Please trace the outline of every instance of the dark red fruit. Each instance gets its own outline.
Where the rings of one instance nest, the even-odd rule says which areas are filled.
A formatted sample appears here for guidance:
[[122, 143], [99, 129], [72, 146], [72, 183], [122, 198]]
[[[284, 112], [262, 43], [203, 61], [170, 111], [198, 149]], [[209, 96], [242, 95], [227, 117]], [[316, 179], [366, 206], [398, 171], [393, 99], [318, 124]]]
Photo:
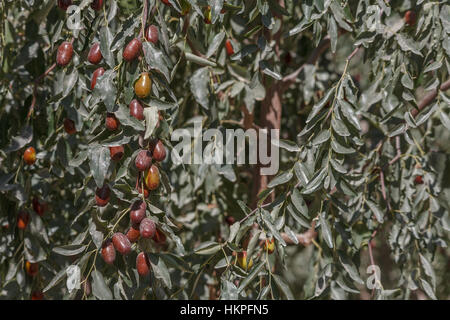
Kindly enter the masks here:
[[65, 41], [58, 47], [56, 60], [58, 65], [61, 66], [65, 66], [70, 63], [73, 53], [73, 47], [71, 43], [66, 41]]
[[141, 221], [140, 226], [140, 235], [144, 238], [152, 238], [155, 234], [156, 230], [156, 226], [153, 220], [152, 220], [148, 218], [145, 218]]
[[126, 234], [126, 235], [128, 239], [131, 243], [137, 242], [140, 236], [139, 225], [133, 224], [132, 225], [128, 230]]
[[27, 226], [29, 222], [30, 218], [29, 213], [25, 211], [19, 211], [17, 218], [17, 227], [22, 230], [24, 230]]
[[42, 291], [33, 291], [31, 296], [31, 300], [44, 300], [44, 293], [43, 295]]
[[136, 168], [140, 171], [144, 171], [150, 168], [152, 161], [151, 152], [147, 150], [140, 150], [135, 159], [135, 164]]
[[236, 220], [235, 219], [233, 216], [226, 216], [225, 219], [226, 223], [231, 226], [231, 225], [235, 223]]
[[88, 61], [93, 64], [97, 64], [100, 63], [103, 57], [102, 56], [99, 43], [94, 43], [94, 44], [90, 49], [88, 56]]
[[131, 61], [138, 57], [140, 53], [142, 46], [142, 44], [140, 40], [136, 38], [135, 38], [129, 42], [125, 48], [123, 52], [123, 58], [127, 61]]
[[36, 197], [35, 196], [32, 200], [32, 203], [33, 209], [36, 213], [37, 214], [42, 217], [45, 212], [46, 208], [46, 204], [40, 202], [38, 198]]
[[108, 185], [105, 184], [103, 187], [99, 188], [97, 188], [95, 198], [96, 202], [98, 206], [103, 207], [107, 205], [110, 199], [110, 190], [108, 186]]
[[227, 54], [230, 56], [234, 54], [234, 49], [232, 45], [231, 40], [227, 39], [225, 43], [225, 46]]
[[112, 160], [117, 162], [121, 160], [124, 154], [124, 147], [122, 146], [112, 146], [114, 147], [109, 147], [110, 151], [110, 155]]
[[169, 0], [160, 0], [165, 4], [171, 6], [171, 2], [170, 4]]
[[143, 252], [141, 252], [137, 255], [136, 262], [136, 267], [137, 271], [140, 276], [145, 276], [149, 274], [150, 270], [150, 263], [149, 263], [147, 255]]
[[120, 125], [120, 121], [115, 117], [114, 113], [107, 113], [106, 119], [105, 122], [106, 128], [111, 131], [114, 131], [118, 129]]
[[72, 0], [58, 0], [58, 2], [57, 3], [59, 8], [63, 10], [67, 10], [68, 7], [72, 4]]
[[96, 84], [97, 80], [98, 77], [103, 75], [105, 71], [106, 70], [102, 67], [98, 67], [93, 73], [91, 81], [91, 90], [93, 90]]
[[155, 25], [151, 25], [146, 29], [145, 36], [146, 40], [155, 44], [157, 43], [159, 38], [158, 34], [158, 30], [156, 26]]
[[110, 265], [114, 263], [116, 256], [116, 252], [113, 243], [108, 238], [108, 240], [104, 242], [102, 246], [101, 255], [106, 264], [110, 264]]
[[33, 277], [36, 276], [39, 271], [39, 264], [37, 263], [32, 263], [28, 261], [26, 261], [25, 264], [25, 270], [28, 275]]
[[122, 233], [117, 232], [112, 236], [112, 240], [114, 247], [117, 251], [123, 255], [124, 255], [128, 254], [131, 250], [131, 243], [127, 237]]
[[143, 113], [144, 109], [140, 102], [136, 99], [134, 99], [130, 102], [129, 107], [130, 111], [130, 115], [134, 117], [139, 120], [144, 120], [144, 115]]
[[405, 13], [404, 17], [405, 23], [410, 26], [411, 26], [415, 25], [416, 21], [416, 13], [414, 11], [410, 10], [409, 10]]
[[166, 240], [166, 236], [161, 230], [157, 229], [156, 230], [155, 234], [152, 239], [157, 243], [160, 244], [164, 244]]
[[70, 135], [75, 134], [76, 132], [76, 130], [74, 121], [68, 118], [65, 118], [63, 122], [64, 126], [64, 130]]
[[132, 223], [137, 224], [141, 223], [141, 221], [145, 218], [146, 214], [146, 202], [141, 200], [137, 200], [132, 204], [130, 214], [130, 219]]
[[421, 175], [419, 175], [415, 177], [414, 182], [417, 186], [417, 184], [422, 184], [424, 183], [423, 178]]
[[153, 140], [150, 145], [151, 155], [152, 153], [152, 159], [159, 162], [163, 161], [166, 157], [166, 150], [161, 140], [157, 139], [155, 140]]
[[98, 11], [99, 9], [100, 11], [103, 5], [103, 0], [93, 0], [91, 4], [91, 8]]

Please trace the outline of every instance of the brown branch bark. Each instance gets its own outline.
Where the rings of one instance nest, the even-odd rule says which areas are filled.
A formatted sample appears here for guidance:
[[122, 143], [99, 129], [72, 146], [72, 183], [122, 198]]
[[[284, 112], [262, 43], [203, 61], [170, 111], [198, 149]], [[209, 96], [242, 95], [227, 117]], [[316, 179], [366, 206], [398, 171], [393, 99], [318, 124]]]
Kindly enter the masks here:
[[[420, 111], [430, 104], [436, 98], [438, 94], [438, 90], [434, 89], [426, 94], [419, 103], [418, 105], [418, 109], [414, 109], [411, 113], [413, 117], [416, 117]], [[441, 91], [445, 91], [449, 89], [450, 89], [450, 79], [449, 79], [440, 85], [439, 90]]]

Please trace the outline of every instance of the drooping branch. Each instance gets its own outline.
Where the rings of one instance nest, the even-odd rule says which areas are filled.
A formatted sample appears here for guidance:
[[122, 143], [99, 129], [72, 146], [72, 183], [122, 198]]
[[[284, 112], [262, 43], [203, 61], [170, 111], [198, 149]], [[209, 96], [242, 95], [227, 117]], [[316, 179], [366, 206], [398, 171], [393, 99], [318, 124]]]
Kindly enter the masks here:
[[[418, 109], [414, 109], [411, 113], [413, 117], [416, 117], [420, 111], [433, 102], [435, 98], [436, 98], [438, 94], [438, 90], [437, 89], [433, 89], [433, 90], [427, 93], [418, 104]], [[449, 79], [440, 85], [439, 90], [441, 91], [445, 91], [449, 89], [450, 89], [450, 79]]]

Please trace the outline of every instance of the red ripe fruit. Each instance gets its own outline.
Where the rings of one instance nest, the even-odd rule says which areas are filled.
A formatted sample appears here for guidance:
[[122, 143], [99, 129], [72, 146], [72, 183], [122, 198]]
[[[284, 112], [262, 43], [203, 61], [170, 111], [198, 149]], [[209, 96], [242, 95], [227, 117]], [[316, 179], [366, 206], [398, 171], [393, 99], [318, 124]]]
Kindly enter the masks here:
[[137, 200], [132, 204], [130, 214], [130, 219], [132, 223], [136, 224], [140, 224], [143, 219], [145, 218], [146, 214], [146, 202], [141, 200]]
[[150, 190], [154, 190], [158, 188], [160, 181], [159, 170], [157, 166], [153, 165], [152, 165], [145, 175], [145, 183], [148, 189]]
[[160, 0], [166, 5], [167, 5], [171, 6], [171, 2], [170, 4], [169, 0]]
[[61, 43], [57, 51], [57, 56], [56, 60], [58, 65], [61, 66], [66, 66], [71, 61], [73, 53], [73, 47], [71, 43], [66, 41], [62, 43]]
[[76, 130], [74, 121], [68, 118], [65, 118], [63, 122], [64, 126], [64, 130], [65, 130], [67, 134], [71, 135], [76, 133]]
[[28, 261], [26, 261], [25, 266], [25, 270], [28, 275], [34, 277], [39, 271], [39, 267], [38, 263], [31, 263]]
[[127, 61], [131, 61], [138, 57], [140, 53], [142, 46], [142, 44], [140, 40], [136, 38], [135, 38], [129, 42], [125, 48], [123, 52], [123, 58]]
[[130, 102], [129, 107], [130, 111], [130, 115], [134, 117], [139, 120], [144, 120], [144, 115], [143, 113], [144, 109], [140, 102], [136, 99], [134, 99]]
[[102, 67], [98, 67], [93, 73], [91, 81], [91, 90], [94, 90], [97, 80], [98, 77], [103, 75], [105, 73], [105, 69]]
[[140, 171], [144, 171], [150, 168], [152, 160], [151, 153], [150, 151], [146, 150], [141, 150], [138, 154], [135, 159], [135, 164], [136, 168]]
[[102, 246], [101, 255], [106, 264], [110, 264], [110, 265], [114, 263], [116, 256], [116, 254], [114, 246], [110, 239], [104, 242]]
[[110, 190], [107, 184], [106, 183], [103, 187], [99, 188], [97, 188], [95, 198], [96, 202], [98, 206], [103, 207], [107, 205], [110, 199]]
[[19, 211], [17, 218], [17, 227], [22, 230], [24, 230], [27, 226], [30, 220], [29, 213], [25, 211]]
[[236, 220], [235, 219], [233, 216], [226, 216], [225, 219], [226, 223], [230, 226], [234, 224]]
[[112, 236], [112, 240], [114, 247], [117, 251], [123, 255], [124, 255], [128, 254], [131, 250], [131, 243], [127, 237], [122, 233], [117, 232]]
[[136, 265], [137, 271], [140, 276], [145, 276], [149, 274], [150, 270], [150, 266], [147, 255], [143, 252], [140, 252], [137, 256], [136, 261]]
[[40, 202], [37, 197], [34, 197], [32, 201], [33, 210], [37, 213], [35, 214], [37, 214], [42, 217], [44, 213], [46, 208], [45, 204], [41, 203]]
[[156, 161], [160, 162], [164, 160], [166, 157], [166, 150], [161, 140], [157, 139], [158, 140], [153, 140], [150, 145], [151, 155], [152, 153], [152, 158]]
[[44, 300], [44, 294], [40, 291], [33, 291], [31, 296], [31, 300]]
[[234, 54], [234, 49], [232, 45], [231, 40], [227, 39], [225, 43], [225, 46], [227, 54], [228, 55], [230, 56]]
[[58, 0], [58, 2], [57, 3], [59, 8], [63, 10], [67, 10], [68, 7], [72, 4], [72, 0]]
[[140, 236], [139, 226], [135, 224], [132, 224], [132, 225], [128, 230], [126, 234], [126, 235], [128, 239], [131, 243], [137, 242]]
[[156, 225], [153, 220], [152, 220], [148, 218], [144, 218], [141, 222], [139, 227], [140, 229], [140, 235], [144, 238], [153, 238], [154, 234], [155, 236], [156, 229]]
[[98, 11], [99, 9], [100, 11], [103, 5], [103, 0], [93, 0], [91, 4], [91, 8]]
[[114, 131], [118, 129], [120, 125], [120, 121], [115, 117], [114, 113], [107, 113], [106, 119], [105, 122], [106, 128], [111, 131]]
[[154, 237], [153, 235], [153, 239], [156, 243], [163, 244], [164, 244], [166, 240], [166, 236], [161, 230], [157, 229], [156, 230]]
[[409, 10], [405, 13], [404, 17], [405, 23], [410, 26], [411, 26], [415, 25], [416, 21], [416, 13], [414, 11], [410, 10]]
[[423, 178], [421, 175], [419, 175], [415, 177], [414, 182], [416, 185], [421, 184], [423, 184], [424, 183]]
[[109, 147], [110, 151], [110, 155], [112, 160], [117, 162], [121, 160], [124, 154], [124, 147], [122, 146], [112, 146], [114, 147]]
[[101, 61], [103, 57], [102, 56], [99, 43], [94, 43], [94, 44], [90, 49], [88, 56], [88, 61], [91, 63], [96, 65], [97, 64]]
[[36, 152], [34, 148], [35, 147], [28, 147], [25, 151], [23, 157], [24, 160], [26, 164], [31, 165], [36, 161]]
[[158, 30], [156, 26], [155, 25], [151, 25], [146, 29], [145, 36], [146, 40], [155, 44], [157, 43], [159, 38], [158, 34]]

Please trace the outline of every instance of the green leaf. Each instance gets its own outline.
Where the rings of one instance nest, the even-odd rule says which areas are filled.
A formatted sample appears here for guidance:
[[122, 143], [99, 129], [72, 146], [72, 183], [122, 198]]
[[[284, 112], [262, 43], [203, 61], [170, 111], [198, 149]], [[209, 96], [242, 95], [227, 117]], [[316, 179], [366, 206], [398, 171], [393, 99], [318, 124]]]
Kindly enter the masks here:
[[281, 184], [284, 184], [290, 181], [293, 176], [293, 175], [292, 171], [285, 171], [277, 176], [273, 179], [271, 180], [267, 186], [269, 188], [273, 188]]
[[340, 263], [341, 263], [348, 274], [353, 280], [360, 284], [364, 284], [364, 282], [361, 278], [356, 267], [352, 261], [343, 251], [339, 250], [338, 252], [339, 258]]
[[251, 282], [258, 274], [260, 270], [261, 270], [265, 263], [265, 261], [260, 261], [257, 265], [253, 267], [251, 272], [241, 283], [238, 289], [238, 293], [242, 292], [242, 290], [246, 288]]
[[149, 260], [151, 264], [152, 270], [156, 278], [161, 280], [168, 289], [172, 289], [172, 284], [169, 272], [167, 267], [163, 259], [157, 255], [152, 253], [148, 253]]
[[199, 245], [194, 251], [196, 254], [203, 255], [211, 255], [221, 250], [221, 246], [219, 243], [212, 241], [208, 241]]
[[113, 298], [112, 292], [106, 283], [104, 278], [101, 272], [97, 270], [93, 270], [91, 274], [92, 278], [92, 292], [95, 297], [101, 300], [112, 300]]
[[72, 256], [77, 255], [85, 250], [87, 246], [85, 245], [64, 245], [66, 246], [54, 247], [52, 251], [58, 254], [66, 256]]
[[379, 223], [383, 223], [384, 220], [383, 217], [384, 214], [383, 213], [380, 209], [375, 203], [370, 200], [366, 200], [366, 202], [370, 209], [374, 214], [376, 218]]
[[110, 153], [109, 148], [101, 146], [96, 145], [91, 147], [89, 157], [90, 170], [93, 177], [96, 183], [99, 188], [103, 186], [104, 180], [110, 164]]
[[297, 188], [294, 188], [294, 189], [291, 195], [291, 200], [296, 209], [303, 215], [306, 217], [309, 217], [308, 212], [308, 207], [305, 202], [303, 198]]
[[158, 123], [159, 118], [158, 109], [153, 106], [149, 106], [151, 107], [144, 108], [145, 128], [146, 126], [144, 137], [144, 139], [148, 139], [153, 133]]
[[329, 248], [333, 248], [333, 239], [330, 227], [326, 219], [324, 218], [325, 212], [319, 215], [320, 225], [322, 233], [322, 236]]
[[272, 276], [276, 283], [278, 287], [285, 296], [287, 300], [294, 300], [294, 297], [288, 285], [280, 276], [273, 274]]

